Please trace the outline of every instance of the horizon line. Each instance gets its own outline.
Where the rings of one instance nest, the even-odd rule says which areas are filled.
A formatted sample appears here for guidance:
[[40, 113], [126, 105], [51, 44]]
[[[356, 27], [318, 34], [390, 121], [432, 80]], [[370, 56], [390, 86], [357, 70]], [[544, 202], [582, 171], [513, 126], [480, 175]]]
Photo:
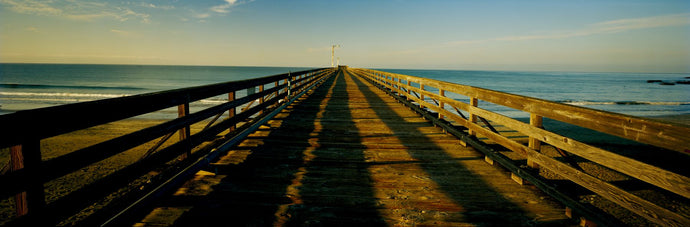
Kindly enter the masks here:
[[[613, 70], [607, 71], [602, 71], [592, 70], [592, 71], [565, 69], [498, 69], [476, 68], [469, 67], [465, 68], [433, 67], [400, 67], [378, 66], [373, 66], [371, 67], [353, 67], [354, 68], [383, 69], [422, 70], [432, 70], [455, 71], [487, 71], [510, 72], [562, 72], [585, 73], [639, 73], [662, 74], [690, 74], [690, 71], [678, 72], [644, 71], [617, 71]], [[331, 68], [326, 65], [324, 67], [312, 66], [287, 66], [275, 65], [271, 66], [267, 65], [216, 65], [194, 64], [150, 64], [142, 63], [138, 64], [132, 63], [80, 63], [58, 62], [0, 62], [0, 64], [42, 64], [65, 65], [112, 65], [135, 66], [180, 66], [219, 67], [261, 67], [284, 68]], [[350, 65], [343, 65], [345, 66], [352, 67]]]

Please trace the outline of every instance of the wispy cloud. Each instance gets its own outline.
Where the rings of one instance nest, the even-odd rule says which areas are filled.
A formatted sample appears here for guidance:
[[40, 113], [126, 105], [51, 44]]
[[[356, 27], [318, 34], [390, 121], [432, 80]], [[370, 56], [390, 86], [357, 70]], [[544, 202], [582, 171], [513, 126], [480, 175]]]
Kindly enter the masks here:
[[100, 18], [109, 18], [121, 21], [126, 21], [132, 19], [137, 19], [144, 23], [150, 23], [150, 15], [144, 13], [136, 12], [128, 8], [109, 5], [104, 2], [87, 2], [74, 0], [61, 2], [49, 0], [0, 0], [1, 4], [9, 6], [12, 11], [25, 14], [47, 16], [57, 16], [77, 20], [92, 20]]
[[56, 8], [49, 5], [50, 1], [39, 1], [17, 0], [0, 0], [0, 3], [10, 6], [10, 9], [16, 12], [28, 14], [47, 15], [57, 15], [62, 14], [62, 10]]
[[211, 16], [210, 14], [206, 13], [201, 13], [203, 14], [198, 14], [193, 17], [195, 17], [201, 19], [207, 18]]
[[448, 42], [449, 45], [462, 45], [482, 43], [492, 41], [516, 41], [537, 40], [560, 39], [605, 34], [610, 34], [642, 29], [665, 27], [682, 26], [690, 24], [690, 14], [686, 13], [687, 14], [678, 14], [657, 16], [653, 17], [635, 18], [607, 21], [597, 23], [589, 25], [581, 29], [546, 33], [532, 35], [510, 36], [479, 40], [463, 40]]
[[112, 29], [109, 31], [118, 35], [125, 36], [129, 36], [131, 33], [127, 31], [115, 29]]
[[39, 30], [35, 27], [27, 27], [26, 26], [25, 31], [34, 32], [38, 32]]
[[143, 3], [143, 1], [140, 5], [140, 6], [148, 8], [158, 9], [167, 10], [175, 9], [175, 7], [171, 5], [158, 5], [151, 3]]
[[234, 6], [237, 2], [237, 0], [225, 0], [225, 3], [223, 4], [211, 7], [210, 10], [219, 13], [228, 13], [230, 8]]

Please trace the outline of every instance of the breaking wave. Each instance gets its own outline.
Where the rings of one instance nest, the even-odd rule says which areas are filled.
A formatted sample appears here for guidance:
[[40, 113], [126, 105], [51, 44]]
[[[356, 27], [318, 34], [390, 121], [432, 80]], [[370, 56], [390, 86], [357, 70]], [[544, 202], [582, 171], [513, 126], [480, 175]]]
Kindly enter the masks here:
[[27, 84], [5, 83], [0, 83], [0, 88], [12, 88], [19, 89], [23, 88], [38, 89], [71, 89], [102, 90], [145, 90], [145, 88], [126, 86], [91, 86], [69, 85], [54, 85], [32, 84]]

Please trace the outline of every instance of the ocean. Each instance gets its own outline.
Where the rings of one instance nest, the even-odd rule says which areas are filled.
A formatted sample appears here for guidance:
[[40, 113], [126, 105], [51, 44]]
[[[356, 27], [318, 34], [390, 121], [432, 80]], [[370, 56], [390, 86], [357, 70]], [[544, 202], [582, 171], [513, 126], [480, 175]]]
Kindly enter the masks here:
[[[254, 78], [309, 69], [301, 67], [244, 67], [222, 66], [164, 66], [142, 65], [93, 65], [71, 64], [19, 64], [1, 63], [0, 68], [0, 115], [17, 111], [99, 99], [112, 98], [172, 89]], [[615, 73], [488, 71], [444, 70], [376, 69], [385, 71], [451, 82], [544, 99], [557, 102], [642, 117], [671, 115], [690, 114], [690, 84], [662, 85], [658, 82], [648, 83], [648, 79], [673, 83], [680, 81], [690, 81], [687, 74], [665, 73]], [[480, 102], [478, 106], [512, 117], [527, 117], [526, 113], [508, 108]], [[216, 99], [208, 99], [196, 105], [214, 105], [223, 101], [223, 97]], [[461, 96], [450, 96], [459, 100], [468, 99]]]

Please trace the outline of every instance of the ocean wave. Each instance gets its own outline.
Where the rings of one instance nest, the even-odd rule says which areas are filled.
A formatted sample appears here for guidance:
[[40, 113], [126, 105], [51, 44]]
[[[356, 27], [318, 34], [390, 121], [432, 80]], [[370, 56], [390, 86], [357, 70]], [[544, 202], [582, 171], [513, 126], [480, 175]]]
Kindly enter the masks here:
[[567, 100], [557, 101], [557, 102], [565, 104], [580, 106], [591, 105], [662, 105], [673, 106], [686, 105], [690, 105], [690, 102], [662, 102], [640, 101], [581, 101]]
[[99, 90], [145, 90], [145, 88], [126, 86], [91, 86], [69, 85], [54, 85], [32, 84], [27, 84], [5, 83], [0, 83], [0, 88], [21, 88], [44, 89], [49, 89], [53, 88], [62, 89], [76, 89]]
[[113, 94], [91, 93], [66, 93], [58, 92], [52, 93], [30, 92], [0, 92], [0, 96], [5, 96], [5, 98], [16, 98], [39, 97], [54, 97], [77, 98], [94, 98], [98, 99], [107, 98], [114, 98], [128, 96], [132, 94]]

